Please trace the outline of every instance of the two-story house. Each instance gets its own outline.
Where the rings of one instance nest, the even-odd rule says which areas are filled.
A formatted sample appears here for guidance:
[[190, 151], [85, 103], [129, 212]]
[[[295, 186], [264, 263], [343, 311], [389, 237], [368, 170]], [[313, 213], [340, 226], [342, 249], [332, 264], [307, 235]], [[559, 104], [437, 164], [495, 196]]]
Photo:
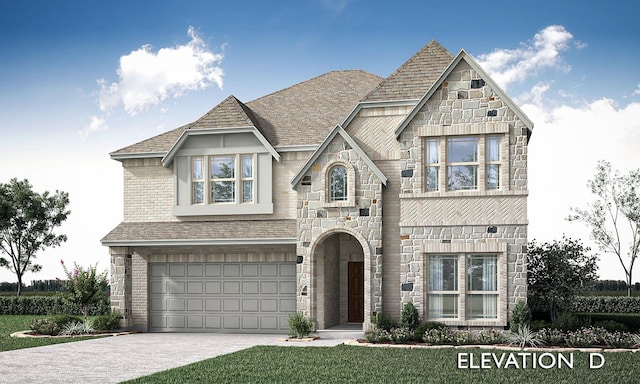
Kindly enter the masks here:
[[363, 323], [363, 329], [370, 328], [372, 315], [381, 312], [399, 317], [404, 302], [414, 302], [423, 320], [437, 320], [453, 326], [506, 327], [513, 304], [526, 297], [527, 192], [527, 144], [534, 125], [464, 49], [454, 56], [433, 40], [385, 79], [359, 70], [331, 72], [246, 103], [230, 96], [194, 122], [111, 153], [112, 158], [122, 163], [124, 174], [124, 221], [101, 240], [111, 253], [112, 307], [122, 312], [125, 326], [149, 331], [287, 333], [288, 315], [296, 311], [315, 319], [319, 330], [346, 323]]

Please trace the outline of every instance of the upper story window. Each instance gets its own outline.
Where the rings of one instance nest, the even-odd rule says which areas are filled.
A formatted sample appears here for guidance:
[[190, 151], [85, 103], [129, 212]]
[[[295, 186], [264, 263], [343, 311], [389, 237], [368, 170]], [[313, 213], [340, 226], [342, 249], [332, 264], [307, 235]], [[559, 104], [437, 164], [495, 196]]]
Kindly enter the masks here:
[[346, 169], [342, 166], [336, 166], [331, 169], [330, 174], [330, 201], [346, 201], [348, 198], [348, 178]]
[[455, 191], [476, 190], [480, 189], [493, 190], [500, 189], [501, 182], [500, 178], [502, 161], [501, 152], [502, 135], [476, 135], [472, 136], [455, 136], [435, 138], [426, 138], [424, 142], [424, 190], [428, 192], [443, 190]]
[[[192, 204], [249, 203], [254, 202], [254, 155], [250, 154], [237, 155], [193, 156], [191, 163]], [[205, 183], [205, 177], [208, 173], [210, 182]], [[241, 168], [241, 173], [235, 170]]]
[[452, 137], [447, 139], [447, 178], [448, 190], [473, 190], [478, 188], [478, 137]]

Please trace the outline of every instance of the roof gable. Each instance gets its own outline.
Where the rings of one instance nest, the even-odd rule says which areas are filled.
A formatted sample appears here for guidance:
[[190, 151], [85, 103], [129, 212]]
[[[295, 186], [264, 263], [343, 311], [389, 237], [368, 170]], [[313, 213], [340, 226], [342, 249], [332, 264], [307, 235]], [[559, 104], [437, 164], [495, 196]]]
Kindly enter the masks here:
[[333, 139], [339, 134], [351, 147], [379, 179], [385, 186], [387, 182], [386, 176], [381, 171], [343, 128], [339, 123], [327, 136], [321, 144], [307, 161], [294, 176], [291, 181], [291, 185], [294, 187], [298, 184], [304, 175], [318, 159]]
[[432, 40], [382, 82], [362, 100], [366, 102], [377, 101], [390, 101], [418, 99], [423, 95], [444, 69], [451, 61], [454, 56], [435, 40]]
[[533, 129], [533, 123], [512, 100], [470, 55], [463, 49], [462, 49], [444, 70], [423, 96], [413, 109], [399, 125], [395, 132], [397, 138], [414, 118], [436, 91], [443, 83], [461, 61], [465, 61], [491, 88], [495, 92], [523, 123], [530, 131]]

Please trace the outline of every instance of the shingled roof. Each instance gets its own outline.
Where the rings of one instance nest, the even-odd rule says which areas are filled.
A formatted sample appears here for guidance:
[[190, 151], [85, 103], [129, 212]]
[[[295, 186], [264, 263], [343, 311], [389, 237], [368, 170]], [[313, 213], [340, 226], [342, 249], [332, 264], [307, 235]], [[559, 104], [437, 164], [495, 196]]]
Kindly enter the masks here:
[[194, 122], [140, 142], [115, 151], [111, 155], [116, 158], [148, 154], [156, 155], [168, 152], [184, 131], [189, 129], [230, 128], [255, 126], [273, 147], [286, 146], [318, 145], [335, 126], [343, 121], [360, 101], [370, 102], [420, 99], [452, 60], [454, 56], [435, 41], [431, 41], [386, 79], [360, 70], [334, 71], [316, 77], [249, 102], [245, 104], [233, 96], [230, 96]]
[[363, 101], [393, 101], [402, 100], [419, 99], [423, 96], [438, 77], [453, 59], [453, 55], [437, 42], [432, 40], [392, 74], [380, 83], [378, 87], [368, 94]]
[[140, 243], [169, 243], [176, 242], [189, 243], [208, 242], [212, 243], [223, 240], [236, 240], [240, 242], [244, 240], [250, 239], [254, 242], [262, 240], [266, 242], [280, 239], [284, 241], [296, 238], [296, 219], [283, 219], [279, 220], [256, 220], [222, 221], [169, 222], [122, 222], [101, 240], [104, 245], [134, 245]]

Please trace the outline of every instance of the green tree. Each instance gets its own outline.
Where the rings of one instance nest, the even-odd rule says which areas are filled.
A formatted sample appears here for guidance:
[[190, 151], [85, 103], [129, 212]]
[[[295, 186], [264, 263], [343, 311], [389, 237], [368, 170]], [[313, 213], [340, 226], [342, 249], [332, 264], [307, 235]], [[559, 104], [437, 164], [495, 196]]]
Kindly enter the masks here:
[[[584, 222], [591, 232], [591, 236], [603, 253], [615, 254], [625, 273], [628, 297], [632, 295], [632, 276], [634, 265], [640, 251], [640, 169], [632, 171], [625, 175], [621, 175], [617, 170], [612, 170], [611, 163], [604, 161], [599, 161], [596, 168], [596, 174], [587, 184], [591, 192], [597, 198], [586, 209], [572, 208], [567, 220]], [[625, 247], [625, 241], [629, 242]]]
[[70, 212], [67, 208], [69, 198], [67, 193], [58, 191], [51, 196], [47, 190], [41, 194], [34, 192], [28, 180], [19, 181], [15, 178], [6, 184], [0, 184], [0, 249], [5, 256], [0, 255], [0, 266], [8, 268], [17, 278], [17, 296], [21, 294], [23, 276], [27, 271], [36, 272], [41, 271], [41, 265], [34, 263], [38, 251], [57, 246], [67, 239], [66, 235], [53, 233], [54, 229], [62, 224]]
[[532, 309], [548, 313], [553, 321], [557, 320], [558, 315], [568, 309], [575, 296], [587, 290], [590, 284], [598, 280], [597, 269], [597, 255], [587, 255], [591, 248], [583, 246], [581, 242], [564, 237], [561, 241], [555, 240], [551, 243], [537, 244], [534, 240], [528, 244], [528, 266], [527, 271], [528, 293], [528, 302]]
[[97, 266], [91, 266], [86, 269], [75, 263], [73, 271], [68, 270], [62, 259], [61, 262], [66, 276], [66, 280], [62, 280], [61, 283], [65, 290], [64, 299], [72, 304], [78, 305], [81, 309], [86, 323], [88, 319], [88, 314], [90, 306], [98, 303], [106, 299], [107, 279], [107, 272], [97, 273]]

